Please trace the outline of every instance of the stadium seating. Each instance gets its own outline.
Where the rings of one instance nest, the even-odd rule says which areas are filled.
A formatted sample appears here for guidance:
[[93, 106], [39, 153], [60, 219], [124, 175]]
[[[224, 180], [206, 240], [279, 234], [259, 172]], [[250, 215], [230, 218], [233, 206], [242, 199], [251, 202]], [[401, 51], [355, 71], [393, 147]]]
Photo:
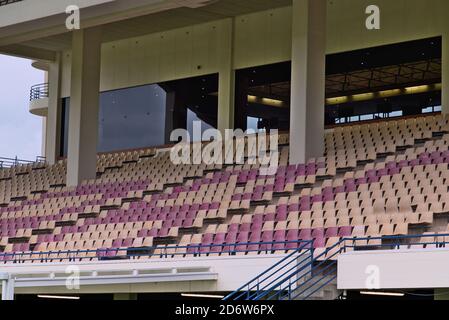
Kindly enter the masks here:
[[436, 219], [449, 211], [449, 117], [429, 116], [391, 121], [340, 127], [325, 132], [326, 153], [323, 157], [309, 160], [306, 164], [288, 165], [288, 134], [281, 134], [280, 142], [279, 167], [274, 175], [263, 175], [259, 164], [209, 165], [173, 165], [166, 149], [149, 149], [98, 155], [97, 179], [85, 182], [77, 187], [65, 187], [66, 162], [62, 160], [55, 165], [35, 164], [0, 170], [0, 251], [3, 262], [46, 262], [67, 259], [164, 258], [191, 255], [219, 255], [281, 253], [297, 248], [300, 240], [308, 240], [314, 248], [320, 249], [334, 245], [342, 238], [405, 235], [417, 232], [446, 231], [447, 227], [435, 223]]

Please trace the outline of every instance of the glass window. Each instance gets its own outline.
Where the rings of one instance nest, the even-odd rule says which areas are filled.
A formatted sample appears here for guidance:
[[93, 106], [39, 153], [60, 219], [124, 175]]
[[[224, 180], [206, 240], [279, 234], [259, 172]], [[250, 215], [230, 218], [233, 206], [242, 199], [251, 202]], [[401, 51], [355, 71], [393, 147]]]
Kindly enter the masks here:
[[370, 114], [366, 115], [361, 115], [360, 117], [361, 121], [365, 121], [372, 120], [374, 119], [374, 115]]
[[[166, 94], [164, 90], [156, 84], [104, 92], [100, 94], [99, 121], [98, 143], [97, 152], [109, 152], [128, 149], [135, 149], [163, 145], [165, 141]], [[61, 129], [63, 138], [61, 148], [61, 155], [66, 157], [68, 148], [68, 133], [70, 106], [70, 98], [63, 98], [63, 121]]]
[[[136, 149], [160, 146], [170, 142], [170, 133], [175, 129], [187, 129], [192, 135], [194, 121], [201, 121], [202, 132], [216, 126], [217, 119], [218, 99], [216, 94], [218, 90], [218, 74], [178, 80], [168, 82], [114, 90], [100, 93], [98, 144], [97, 152], [113, 152], [123, 150]], [[62, 140], [61, 149], [61, 156], [66, 156], [68, 147], [68, 135], [70, 98], [64, 98], [62, 114], [63, 118], [61, 129]]]
[[187, 130], [189, 133], [191, 141], [196, 142], [201, 141], [202, 137], [196, 137], [193, 133], [194, 123], [200, 123], [201, 127], [201, 136], [202, 136], [203, 132], [209, 129], [213, 129], [213, 127], [199, 118], [196, 113], [189, 108], [187, 110]]
[[259, 131], [258, 125], [259, 123], [259, 118], [253, 117], [247, 117], [247, 129], [253, 130], [255, 131]]
[[113, 91], [105, 92], [100, 95], [99, 133], [98, 152], [108, 152], [127, 149], [133, 149], [163, 145], [165, 141], [166, 92], [157, 85], [144, 86]]
[[422, 111], [422, 113], [432, 113], [433, 111], [433, 107], [426, 107], [428, 108], [423, 108]]
[[390, 117], [399, 117], [403, 115], [403, 114], [402, 110], [398, 111], [395, 111], [390, 113], [389, 116]]

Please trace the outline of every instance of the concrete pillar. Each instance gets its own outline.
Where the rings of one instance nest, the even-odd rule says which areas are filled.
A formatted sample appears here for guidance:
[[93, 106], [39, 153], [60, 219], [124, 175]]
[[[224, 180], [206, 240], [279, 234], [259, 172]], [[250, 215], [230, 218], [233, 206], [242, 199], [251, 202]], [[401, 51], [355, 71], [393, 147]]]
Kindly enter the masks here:
[[49, 63], [48, 76], [49, 90], [48, 111], [45, 123], [45, 151], [44, 155], [48, 163], [52, 165], [56, 163], [60, 154], [61, 132], [61, 114], [62, 106], [60, 90], [61, 86], [61, 56], [59, 52], [56, 56], [56, 61]]
[[124, 301], [133, 300], [137, 300], [137, 293], [114, 293], [113, 296], [113, 300], [119, 300]]
[[232, 18], [224, 20], [225, 27], [223, 32], [218, 36], [219, 46], [219, 55], [218, 59], [219, 63], [219, 79], [218, 102], [218, 115], [217, 128], [224, 134], [225, 129], [234, 129], [234, 102], [235, 72], [233, 68], [233, 44], [234, 22]]
[[7, 274], [1, 274], [0, 276], [1, 284], [2, 282], [1, 300], [4, 300], [9, 301], [14, 300], [14, 296], [15, 280], [12, 278]]
[[68, 144], [67, 183], [68, 186], [75, 186], [87, 179], [94, 179], [96, 176], [96, 162], [98, 131], [99, 105], [100, 72], [101, 54], [101, 41], [102, 33], [100, 28], [91, 28], [87, 29], [77, 30], [73, 32], [72, 46], [72, 57], [70, 106]]
[[41, 156], [46, 156], [46, 143], [47, 131], [47, 127], [46, 122], [47, 124], [47, 117], [45, 116], [46, 117], [42, 117], [42, 133], [41, 137], [42, 139], [41, 152]]
[[291, 88], [290, 135], [290, 164], [305, 163], [309, 158], [322, 156], [324, 152], [324, 118], [325, 96], [325, 61], [326, 39], [326, 0], [293, 0], [292, 39], [292, 65]]
[[[446, 31], [443, 35], [442, 40], [442, 114], [449, 114], [449, 26], [447, 26]], [[446, 23], [449, 25], [449, 22]]]

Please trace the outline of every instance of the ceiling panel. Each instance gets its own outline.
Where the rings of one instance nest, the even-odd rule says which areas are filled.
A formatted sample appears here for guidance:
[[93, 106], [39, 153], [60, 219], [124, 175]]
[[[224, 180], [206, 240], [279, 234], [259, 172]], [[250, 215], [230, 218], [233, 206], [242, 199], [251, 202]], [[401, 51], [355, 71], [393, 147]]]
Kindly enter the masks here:
[[[292, 0], [220, 0], [220, 1], [204, 7], [194, 9], [185, 7], [171, 10], [112, 23], [104, 26], [104, 41], [106, 42], [144, 35], [187, 26], [235, 16], [260, 11], [291, 5]], [[51, 50], [65, 50], [70, 48], [71, 44], [71, 33], [66, 33], [58, 35], [26, 42], [24, 44], [29, 46]]]

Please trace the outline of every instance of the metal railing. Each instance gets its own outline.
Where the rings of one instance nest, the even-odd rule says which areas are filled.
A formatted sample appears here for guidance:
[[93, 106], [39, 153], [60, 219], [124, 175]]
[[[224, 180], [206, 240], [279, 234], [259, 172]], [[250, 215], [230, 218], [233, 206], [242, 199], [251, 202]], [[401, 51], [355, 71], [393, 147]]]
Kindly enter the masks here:
[[306, 300], [314, 294], [325, 287], [337, 278], [337, 257], [342, 253], [357, 250], [390, 250], [424, 248], [434, 248], [449, 249], [449, 234], [433, 234], [355, 238], [343, 238], [333, 245], [319, 252], [313, 248], [313, 240], [234, 243], [220, 244], [193, 244], [184, 246], [168, 245], [163, 247], [157, 246], [134, 248], [105, 248], [90, 250], [55, 250], [43, 252], [35, 251], [0, 253], [0, 263], [53, 262], [68, 262], [81, 261], [85, 259], [110, 260], [118, 260], [146, 258], [206, 257], [210, 255], [231, 256], [243, 254], [273, 254], [279, 251], [290, 252], [275, 264], [224, 298], [225, 301], [246, 300]]
[[298, 266], [308, 266], [313, 260], [313, 241], [311, 240], [301, 242], [297, 249], [296, 249], [291, 253], [271, 267], [235, 291], [224, 298], [224, 300], [238, 300], [242, 299], [249, 300], [256, 300], [258, 295], [271, 287], [283, 277], [288, 276], [298, 268]]
[[6, 168], [10, 168], [16, 166], [24, 165], [33, 164], [45, 163], [46, 159], [44, 158], [46, 157], [38, 156], [35, 161], [25, 160], [17, 158], [10, 158], [0, 157], [0, 169]]
[[[369, 237], [363, 238], [344, 238], [330, 247], [325, 249], [320, 254], [314, 254], [315, 249], [311, 249], [313, 258], [306, 264], [302, 260], [295, 264], [287, 270], [278, 267], [282, 265], [285, 259], [280, 261], [257, 277], [224, 298], [224, 300], [296, 300], [294, 299], [306, 300], [314, 294], [328, 285], [337, 278], [337, 257], [342, 253], [350, 251], [365, 250], [391, 250], [421, 248], [444, 248], [449, 250], [449, 233], [447, 234], [432, 234], [397, 236]], [[261, 287], [257, 286], [259, 280], [270, 270], [277, 270], [280, 269], [277, 275], [276, 280], [271, 283], [269, 287], [265, 286]], [[242, 292], [245, 288], [247, 291]]]
[[24, 0], [0, 0], [0, 6], [3, 6], [11, 4], [22, 1]]
[[49, 84], [47, 83], [41, 83], [43, 84], [38, 84], [31, 87], [30, 92], [30, 101], [46, 98], [48, 98], [49, 94]]
[[[16, 263], [35, 262], [47, 262], [58, 261], [65, 262], [82, 261], [83, 259], [116, 260], [159, 257], [160, 258], [193, 257], [204, 257], [213, 254], [218, 254], [221, 256], [233, 256], [244, 253], [247, 254], [258, 254], [263, 253], [272, 254], [275, 246], [285, 246], [290, 245], [294, 247], [305, 247], [306, 242], [310, 246], [310, 241], [299, 241], [267, 242], [254, 242], [238, 243], [216, 244], [193, 244], [184, 246], [170, 245], [163, 247], [145, 247], [133, 248], [129, 247], [115, 248], [105, 248], [89, 250], [88, 249], [78, 250], [65, 250], [37, 251], [15, 252], [0, 253], [0, 262]], [[253, 246], [258, 248], [247, 248]], [[266, 246], [266, 249], [259, 248]]]

